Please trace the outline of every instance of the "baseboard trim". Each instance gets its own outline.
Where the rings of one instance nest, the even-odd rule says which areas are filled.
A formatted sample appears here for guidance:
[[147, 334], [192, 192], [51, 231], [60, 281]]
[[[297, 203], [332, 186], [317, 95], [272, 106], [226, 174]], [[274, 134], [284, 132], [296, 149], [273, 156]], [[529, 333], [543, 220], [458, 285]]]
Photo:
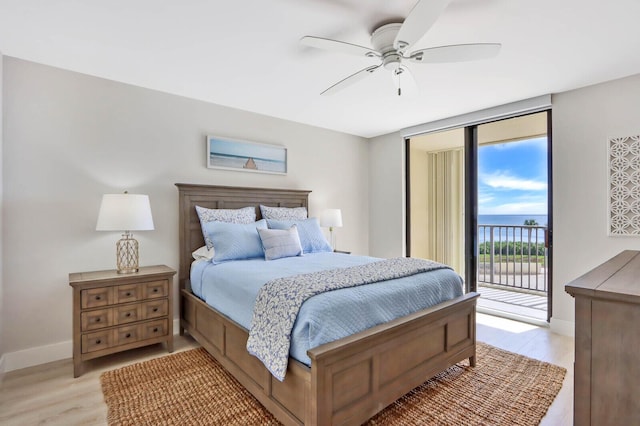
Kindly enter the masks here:
[[[71, 340], [61, 342], [13, 352], [6, 353], [0, 359], [0, 380], [4, 373], [25, 368], [47, 363], [71, 358], [73, 351], [73, 344]], [[174, 335], [179, 333], [180, 319], [174, 319]]]
[[573, 321], [569, 321], [551, 318], [550, 324], [550, 328], [552, 332], [566, 336], [575, 337], [575, 324]]
[[8, 372], [46, 363], [69, 358], [72, 353], [72, 340], [26, 349], [5, 354], [6, 358], [6, 372]]

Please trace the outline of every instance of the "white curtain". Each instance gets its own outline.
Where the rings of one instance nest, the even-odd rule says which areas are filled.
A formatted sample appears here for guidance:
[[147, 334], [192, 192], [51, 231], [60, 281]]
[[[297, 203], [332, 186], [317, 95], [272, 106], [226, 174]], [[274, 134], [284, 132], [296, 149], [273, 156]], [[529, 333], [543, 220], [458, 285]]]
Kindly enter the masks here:
[[447, 151], [427, 153], [427, 180], [426, 184], [427, 196], [427, 257], [437, 261], [451, 266], [464, 277], [464, 161], [462, 148]]

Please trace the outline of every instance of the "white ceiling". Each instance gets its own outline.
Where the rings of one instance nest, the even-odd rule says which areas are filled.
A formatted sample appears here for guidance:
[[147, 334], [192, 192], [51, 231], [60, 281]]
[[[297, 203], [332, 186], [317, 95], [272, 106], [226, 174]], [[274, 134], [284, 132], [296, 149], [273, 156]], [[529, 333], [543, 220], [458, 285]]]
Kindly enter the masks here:
[[299, 39], [305, 35], [332, 38], [370, 47], [370, 34], [380, 23], [400, 22], [410, 11], [417, 0], [258, 0], [232, 1], [210, 0], [56, 0], [0, 0], [0, 50], [2, 54], [244, 110], [367, 137], [389, 133], [406, 127], [535, 96], [559, 92], [640, 73], [640, 0], [453, 0], [429, 32], [409, 50], [459, 43], [500, 42], [503, 46], [498, 57], [476, 62], [445, 64], [409, 64], [421, 92], [415, 97], [397, 96], [388, 71], [382, 70], [332, 96], [319, 96], [321, 90], [376, 61], [300, 46]]

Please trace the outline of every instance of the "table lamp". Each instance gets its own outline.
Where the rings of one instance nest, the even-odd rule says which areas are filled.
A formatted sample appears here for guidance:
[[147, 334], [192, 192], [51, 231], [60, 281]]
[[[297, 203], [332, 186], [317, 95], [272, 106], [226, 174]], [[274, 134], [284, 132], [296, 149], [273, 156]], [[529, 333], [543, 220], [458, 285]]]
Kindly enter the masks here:
[[120, 231], [124, 232], [121, 239], [116, 243], [117, 251], [116, 255], [117, 263], [117, 272], [121, 274], [138, 272], [139, 262], [138, 242], [133, 237], [131, 231], [153, 230], [154, 226], [148, 195], [128, 194], [125, 190], [125, 194], [105, 194], [102, 199], [96, 227], [97, 231]]
[[340, 209], [325, 209], [320, 218], [320, 225], [324, 227], [329, 227], [331, 242], [330, 240], [331, 247], [335, 250], [335, 241], [333, 233], [333, 227], [342, 227], [342, 217]]

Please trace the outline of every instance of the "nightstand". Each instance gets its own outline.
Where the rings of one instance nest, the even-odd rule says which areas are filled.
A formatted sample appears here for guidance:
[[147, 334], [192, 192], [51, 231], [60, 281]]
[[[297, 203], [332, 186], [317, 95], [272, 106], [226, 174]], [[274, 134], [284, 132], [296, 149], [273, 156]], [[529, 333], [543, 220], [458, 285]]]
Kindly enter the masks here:
[[164, 342], [169, 352], [173, 352], [173, 299], [172, 282], [176, 271], [164, 265], [141, 267], [137, 273], [119, 274], [114, 270], [73, 273], [69, 274], [69, 285], [73, 287], [73, 347], [74, 377], [81, 376], [83, 362], [94, 358], [143, 346]]

